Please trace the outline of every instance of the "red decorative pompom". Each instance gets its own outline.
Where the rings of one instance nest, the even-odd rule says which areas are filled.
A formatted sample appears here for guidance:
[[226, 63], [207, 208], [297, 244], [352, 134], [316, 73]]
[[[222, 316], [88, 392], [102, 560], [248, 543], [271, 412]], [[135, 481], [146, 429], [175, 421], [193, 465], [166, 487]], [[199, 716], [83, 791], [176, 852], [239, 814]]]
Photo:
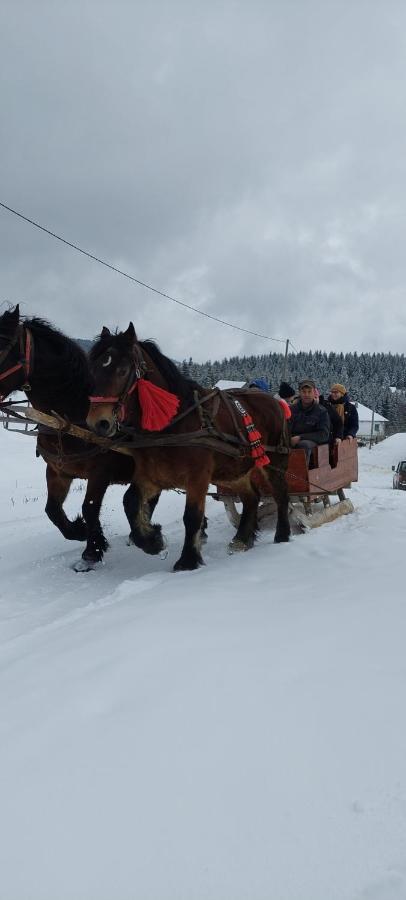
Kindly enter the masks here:
[[151, 382], [141, 378], [136, 383], [141, 413], [141, 427], [146, 430], [155, 431], [160, 431], [168, 425], [174, 417], [179, 409], [180, 401], [177, 396], [155, 385]]

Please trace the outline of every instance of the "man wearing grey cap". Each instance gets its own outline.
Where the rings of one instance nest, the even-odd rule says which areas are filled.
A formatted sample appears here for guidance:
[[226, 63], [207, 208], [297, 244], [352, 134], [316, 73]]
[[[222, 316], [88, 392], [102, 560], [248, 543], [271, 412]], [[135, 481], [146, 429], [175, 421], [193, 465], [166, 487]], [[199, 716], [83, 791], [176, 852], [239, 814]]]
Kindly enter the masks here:
[[299, 384], [299, 400], [291, 407], [292, 413], [290, 421], [291, 431], [291, 447], [296, 448], [303, 448], [306, 452], [307, 462], [310, 458], [311, 451], [316, 445], [329, 443], [330, 422], [327, 410], [315, 401], [316, 393], [316, 384], [311, 378], [305, 378]]

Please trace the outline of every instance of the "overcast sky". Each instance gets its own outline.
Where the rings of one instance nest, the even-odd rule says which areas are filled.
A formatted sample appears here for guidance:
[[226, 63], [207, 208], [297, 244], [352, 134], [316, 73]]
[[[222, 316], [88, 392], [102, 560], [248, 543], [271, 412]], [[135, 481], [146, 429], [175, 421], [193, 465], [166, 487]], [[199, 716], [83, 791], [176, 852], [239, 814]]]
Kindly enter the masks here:
[[[405, 351], [406, 215], [406, 4], [401, 0], [246, 0], [242, 2], [158, 0], [79, 0], [2, 0], [0, 7], [1, 161], [0, 200], [140, 279], [212, 315], [283, 340], [289, 336], [298, 349]], [[93, 337], [104, 324], [125, 329], [132, 318], [140, 338], [153, 337], [170, 356], [198, 360], [281, 349], [282, 345], [226, 328], [126, 281], [0, 209], [0, 305], [20, 301], [24, 314], [44, 316], [73, 336]]]

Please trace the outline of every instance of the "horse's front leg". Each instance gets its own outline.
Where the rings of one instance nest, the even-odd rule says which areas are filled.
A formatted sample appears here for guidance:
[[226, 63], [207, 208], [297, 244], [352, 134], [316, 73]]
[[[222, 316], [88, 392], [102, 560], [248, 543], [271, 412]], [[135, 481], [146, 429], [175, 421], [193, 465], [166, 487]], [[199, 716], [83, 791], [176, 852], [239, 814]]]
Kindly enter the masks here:
[[161, 526], [157, 523], [151, 524], [151, 518], [154, 510], [158, 502], [161, 492], [157, 490], [149, 496], [143, 492], [137, 484], [132, 483], [124, 494], [123, 502], [124, 510], [128, 520], [131, 529], [129, 537], [130, 542], [148, 554], [155, 555], [159, 554], [165, 547], [165, 540], [162, 534]]
[[94, 564], [101, 561], [109, 545], [104, 535], [99, 518], [102, 502], [110, 481], [104, 474], [99, 473], [89, 477], [85, 498], [82, 507], [83, 516], [87, 529], [87, 544], [85, 549], [82, 554], [82, 560], [74, 567], [76, 571], [87, 571], [93, 568]]
[[181, 555], [174, 566], [174, 571], [194, 570], [205, 563], [201, 554], [202, 532], [202, 525], [204, 518], [206, 497], [209, 481], [205, 481], [189, 486], [186, 491], [186, 502], [183, 520], [185, 528], [185, 540]]
[[73, 478], [69, 475], [60, 470], [56, 470], [47, 464], [46, 471], [46, 475], [48, 494], [45, 512], [54, 525], [58, 528], [64, 537], [68, 540], [84, 541], [87, 537], [87, 528], [83, 519], [80, 515], [73, 521], [69, 519], [63, 509], [63, 504], [68, 494]]

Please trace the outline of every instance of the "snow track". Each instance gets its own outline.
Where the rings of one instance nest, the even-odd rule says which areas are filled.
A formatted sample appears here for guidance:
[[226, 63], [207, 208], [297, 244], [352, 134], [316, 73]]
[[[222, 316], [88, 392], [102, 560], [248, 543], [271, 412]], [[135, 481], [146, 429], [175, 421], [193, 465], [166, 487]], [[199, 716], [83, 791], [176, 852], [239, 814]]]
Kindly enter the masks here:
[[[209, 540], [203, 554], [208, 565], [194, 573], [171, 573], [183, 538], [183, 497], [171, 493], [161, 499], [156, 514], [170, 542], [168, 559], [152, 558], [126, 545], [127, 525], [121, 506], [122, 488], [108, 490], [102, 522], [111, 545], [104, 567], [83, 575], [72, 570], [82, 545], [66, 543], [42, 513], [45, 502], [44, 468], [27, 439], [0, 431], [1, 470], [0, 475], [0, 673], [1, 713], [0, 900], [258, 900], [403, 900], [406, 896], [406, 727], [403, 714], [406, 683], [406, 603], [405, 599], [406, 495], [391, 490], [391, 464], [406, 454], [406, 436], [397, 436], [361, 454], [360, 482], [351, 493], [356, 513], [282, 545], [274, 545], [272, 532], [263, 532], [252, 552], [228, 557], [227, 544], [233, 532], [220, 505], [208, 500]], [[77, 514], [84, 493], [75, 489], [67, 502], [70, 514]]]

